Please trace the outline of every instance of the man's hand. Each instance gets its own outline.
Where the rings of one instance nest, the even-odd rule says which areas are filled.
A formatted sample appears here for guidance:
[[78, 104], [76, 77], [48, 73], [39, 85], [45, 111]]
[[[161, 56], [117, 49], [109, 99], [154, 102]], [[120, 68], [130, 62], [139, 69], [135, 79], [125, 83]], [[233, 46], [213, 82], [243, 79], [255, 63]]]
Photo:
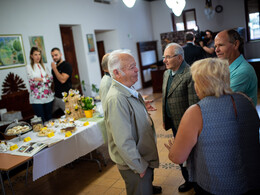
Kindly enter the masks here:
[[140, 174], [140, 178], [143, 178], [146, 172], [146, 169], [144, 172]]
[[150, 103], [154, 102], [152, 101], [154, 100], [145, 100], [145, 104], [147, 111], [156, 111], [157, 109], [153, 107]]
[[168, 139], [168, 144], [164, 143], [165, 147], [169, 150], [167, 151], [170, 151], [172, 146], [173, 146], [174, 138], [169, 140]]
[[199, 43], [202, 48], [204, 46], [203, 41], [200, 41]]
[[56, 69], [57, 68], [55, 62], [52, 62], [51, 65], [52, 69]]

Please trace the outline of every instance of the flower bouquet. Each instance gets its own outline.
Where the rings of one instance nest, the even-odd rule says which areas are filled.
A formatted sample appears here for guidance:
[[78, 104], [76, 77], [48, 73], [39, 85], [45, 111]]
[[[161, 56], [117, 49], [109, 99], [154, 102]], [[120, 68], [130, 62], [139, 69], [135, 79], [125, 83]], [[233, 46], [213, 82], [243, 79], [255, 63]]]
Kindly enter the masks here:
[[93, 98], [89, 97], [86, 97], [82, 96], [80, 102], [80, 104], [82, 108], [83, 109], [85, 114], [87, 118], [91, 118], [93, 115], [93, 109], [96, 105], [95, 106]]

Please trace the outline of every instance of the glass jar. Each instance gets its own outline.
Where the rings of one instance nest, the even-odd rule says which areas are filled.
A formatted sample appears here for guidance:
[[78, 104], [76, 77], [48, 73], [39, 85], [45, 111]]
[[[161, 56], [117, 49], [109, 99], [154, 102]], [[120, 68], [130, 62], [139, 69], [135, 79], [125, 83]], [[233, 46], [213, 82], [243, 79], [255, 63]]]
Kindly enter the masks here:
[[41, 131], [42, 127], [43, 129], [43, 125], [42, 118], [41, 117], [37, 117], [36, 114], [31, 120], [31, 125], [33, 129], [34, 132], [38, 132]]

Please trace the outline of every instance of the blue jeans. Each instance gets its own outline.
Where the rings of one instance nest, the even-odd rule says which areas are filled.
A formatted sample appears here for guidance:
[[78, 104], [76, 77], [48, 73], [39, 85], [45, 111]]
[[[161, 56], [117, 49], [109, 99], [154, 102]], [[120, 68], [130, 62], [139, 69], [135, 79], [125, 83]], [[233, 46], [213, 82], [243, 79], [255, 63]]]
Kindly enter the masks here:
[[51, 101], [51, 102], [43, 104], [32, 104], [33, 109], [35, 114], [39, 117], [41, 117], [43, 122], [47, 121], [51, 119], [52, 119], [52, 107], [53, 101]]

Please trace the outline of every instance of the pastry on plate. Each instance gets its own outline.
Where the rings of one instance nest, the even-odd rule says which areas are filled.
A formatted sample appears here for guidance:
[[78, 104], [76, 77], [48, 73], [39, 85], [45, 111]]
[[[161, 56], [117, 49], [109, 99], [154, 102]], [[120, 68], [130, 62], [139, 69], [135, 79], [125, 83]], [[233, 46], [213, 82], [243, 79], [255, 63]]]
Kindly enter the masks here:
[[61, 131], [63, 133], [65, 133], [69, 131], [72, 133], [76, 131], [76, 127], [75, 126], [71, 126], [71, 127], [62, 128]]
[[46, 136], [50, 133], [54, 132], [52, 133], [56, 132], [55, 131], [51, 129], [49, 129], [45, 127], [46, 128], [42, 128], [41, 131], [39, 131], [37, 135], [41, 137]]

